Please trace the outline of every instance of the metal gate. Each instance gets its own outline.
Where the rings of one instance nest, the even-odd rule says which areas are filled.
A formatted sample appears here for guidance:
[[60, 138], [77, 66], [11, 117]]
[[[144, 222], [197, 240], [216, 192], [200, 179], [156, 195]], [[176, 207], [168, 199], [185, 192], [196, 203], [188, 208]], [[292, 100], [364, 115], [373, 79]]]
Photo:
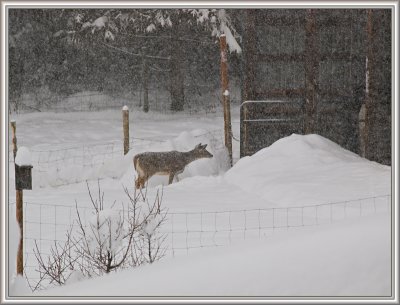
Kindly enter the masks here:
[[254, 154], [262, 147], [268, 146], [277, 140], [288, 135], [299, 132], [303, 127], [304, 122], [301, 109], [302, 104], [297, 102], [291, 101], [265, 100], [263, 101], [245, 101], [240, 105], [241, 115], [241, 157]]

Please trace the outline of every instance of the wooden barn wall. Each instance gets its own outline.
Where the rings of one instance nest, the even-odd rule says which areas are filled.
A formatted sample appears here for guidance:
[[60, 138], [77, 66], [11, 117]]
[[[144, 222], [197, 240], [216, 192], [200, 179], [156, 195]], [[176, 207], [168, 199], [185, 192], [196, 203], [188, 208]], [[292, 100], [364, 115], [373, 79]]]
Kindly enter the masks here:
[[343, 147], [354, 152], [359, 152], [358, 114], [365, 97], [365, 67], [366, 45], [366, 10], [346, 10], [318, 10], [316, 14], [316, 21], [318, 40], [319, 56], [317, 122], [315, 132], [336, 142]]
[[370, 67], [369, 80], [369, 96], [366, 103], [367, 109], [367, 119], [368, 133], [366, 155], [367, 158], [387, 165], [391, 164], [391, 103], [392, 93], [391, 79], [392, 75], [391, 40], [391, 10], [372, 10], [371, 19], [371, 34], [370, 39], [371, 43], [368, 53]]
[[[248, 10], [243, 17], [243, 53], [244, 75], [242, 93], [243, 91], [243, 101], [250, 100], [281, 100], [292, 102], [281, 107], [277, 105], [249, 104], [242, 108], [241, 115], [242, 122], [250, 117], [255, 122], [248, 122], [245, 127], [241, 129], [241, 156], [250, 155], [263, 148], [270, 145], [281, 137], [294, 133], [302, 133], [301, 119], [304, 95], [304, 45], [305, 31], [304, 26], [305, 10]], [[292, 123], [280, 121], [273, 123], [257, 121], [267, 118], [276, 119], [281, 119], [286, 116], [294, 120]], [[243, 146], [243, 138], [247, 143]]]
[[[306, 81], [306, 62], [310, 60], [308, 31], [306, 27], [307, 21], [307, 9], [258, 9], [245, 11], [242, 15], [243, 51], [243, 100], [277, 100], [289, 101], [293, 106], [287, 118], [295, 118], [292, 124], [249, 122], [241, 131], [241, 156], [249, 155], [271, 144], [280, 137], [288, 135], [293, 132], [304, 133], [304, 125], [298, 122], [303, 120], [307, 109], [305, 102], [307, 94]], [[315, 9], [314, 14], [315, 40], [311, 57], [315, 56], [315, 98], [316, 102], [314, 132], [323, 136], [354, 152], [359, 153], [359, 137], [358, 118], [361, 105], [365, 102], [366, 66], [365, 60], [367, 53], [367, 11], [360, 9]], [[376, 34], [372, 52], [376, 58], [371, 69], [375, 69], [376, 79], [371, 80], [376, 86], [376, 90], [371, 89], [371, 94], [375, 94], [368, 110], [372, 135], [366, 157], [386, 164], [390, 164], [390, 98], [391, 83], [390, 54], [391, 50], [390, 37], [390, 10], [374, 10], [374, 30]], [[242, 107], [241, 113], [242, 127], [244, 118], [260, 119], [272, 115], [268, 105], [255, 104]]]

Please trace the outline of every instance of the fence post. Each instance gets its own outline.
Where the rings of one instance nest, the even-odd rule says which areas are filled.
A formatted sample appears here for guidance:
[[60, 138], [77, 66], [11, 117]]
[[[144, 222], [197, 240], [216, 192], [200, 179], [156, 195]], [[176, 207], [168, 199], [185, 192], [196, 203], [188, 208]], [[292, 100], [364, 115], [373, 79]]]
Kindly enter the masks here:
[[221, 67], [221, 75], [222, 93], [224, 112], [224, 127], [225, 141], [225, 145], [228, 150], [230, 165], [232, 166], [233, 163], [232, 158], [232, 133], [231, 120], [230, 105], [230, 101], [228, 87], [228, 72], [226, 44], [226, 37], [223, 33], [220, 37]]
[[[16, 216], [17, 222], [19, 226], [20, 232], [20, 236], [17, 254], [17, 274], [22, 275], [23, 273], [23, 191], [21, 190], [16, 190]], [[15, 121], [11, 121], [12, 135], [13, 151], [14, 161], [14, 166], [17, 152], [17, 146], [16, 127], [16, 123]]]
[[12, 140], [13, 148], [13, 152], [14, 162], [15, 160], [15, 159], [17, 151], [17, 146], [16, 129], [16, 120], [15, 122], [14, 120], [10, 122], [12, 130]]
[[23, 191], [21, 190], [16, 190], [16, 216], [17, 220], [20, 230], [20, 236], [17, 254], [17, 274], [22, 275], [23, 275]]
[[126, 105], [122, 108], [123, 122], [123, 129], [124, 147], [124, 155], [126, 155], [128, 153], [129, 149], [129, 110], [127, 106]]

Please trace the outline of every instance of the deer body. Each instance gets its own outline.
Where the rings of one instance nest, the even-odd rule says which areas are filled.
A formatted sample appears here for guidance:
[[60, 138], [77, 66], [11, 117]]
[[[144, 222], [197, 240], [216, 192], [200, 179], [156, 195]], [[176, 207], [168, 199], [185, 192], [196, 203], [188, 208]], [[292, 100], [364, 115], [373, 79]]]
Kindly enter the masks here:
[[186, 152], [175, 151], [163, 152], [147, 152], [135, 155], [133, 161], [135, 170], [137, 171], [138, 177], [135, 183], [135, 188], [142, 188], [150, 177], [156, 174], [165, 175], [169, 175], [169, 180], [168, 184], [171, 184], [175, 176], [183, 172], [186, 166], [190, 163], [201, 158], [211, 158], [214, 156], [206, 150], [206, 145], [201, 145], [200, 142], [193, 150]]

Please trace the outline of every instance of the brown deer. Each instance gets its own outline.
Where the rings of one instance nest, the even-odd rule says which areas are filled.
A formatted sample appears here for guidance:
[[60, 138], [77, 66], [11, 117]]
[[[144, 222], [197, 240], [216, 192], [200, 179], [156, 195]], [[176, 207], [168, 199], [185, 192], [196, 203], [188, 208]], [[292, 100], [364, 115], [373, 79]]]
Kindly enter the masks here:
[[212, 154], [206, 150], [207, 144], [203, 145], [200, 142], [194, 149], [187, 152], [174, 151], [162, 152], [146, 152], [135, 155], [133, 160], [134, 164], [134, 167], [138, 174], [138, 178], [135, 182], [135, 186], [137, 189], [143, 187], [149, 178], [156, 174], [165, 175], [169, 175], [169, 180], [168, 184], [171, 184], [173, 180], [178, 174], [182, 173], [188, 164], [200, 158], [213, 158]]

